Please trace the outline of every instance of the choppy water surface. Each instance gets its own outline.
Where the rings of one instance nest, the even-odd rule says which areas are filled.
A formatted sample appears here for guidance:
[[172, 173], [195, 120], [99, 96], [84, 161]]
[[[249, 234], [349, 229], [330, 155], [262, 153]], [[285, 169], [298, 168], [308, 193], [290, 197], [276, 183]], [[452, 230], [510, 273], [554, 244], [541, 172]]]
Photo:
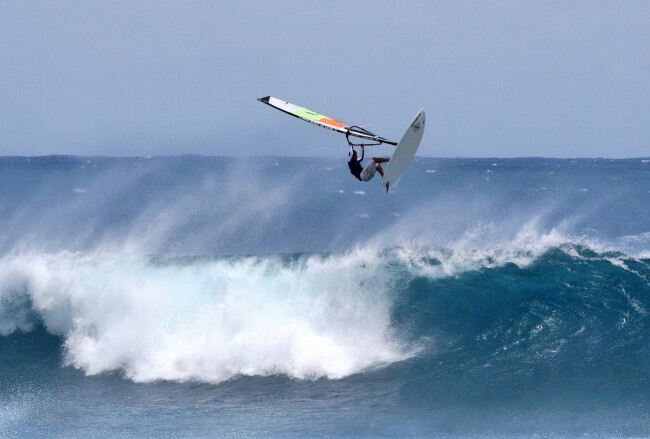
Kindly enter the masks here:
[[385, 196], [378, 181], [362, 184], [347, 175], [345, 160], [285, 158], [230, 159], [198, 157], [113, 159], [76, 157], [0, 158], [0, 437], [171, 437], [512, 436], [650, 436], [650, 160], [479, 159], [418, 159], [394, 191]]

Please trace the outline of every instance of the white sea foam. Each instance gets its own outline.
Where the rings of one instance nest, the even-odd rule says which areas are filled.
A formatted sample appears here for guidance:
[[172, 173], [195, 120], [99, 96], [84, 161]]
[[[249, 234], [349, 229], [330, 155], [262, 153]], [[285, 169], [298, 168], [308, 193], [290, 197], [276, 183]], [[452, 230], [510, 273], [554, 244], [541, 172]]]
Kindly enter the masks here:
[[28, 313], [19, 316], [4, 311], [14, 309], [27, 299], [48, 330], [65, 338], [65, 362], [90, 374], [119, 370], [134, 381], [169, 380], [192, 380], [219, 382], [238, 375], [259, 375], [284, 374], [294, 378], [341, 377], [373, 367], [405, 359], [415, 353], [411, 348], [391, 335], [389, 281], [378, 268], [380, 261], [375, 251], [359, 251], [335, 257], [312, 257], [290, 262], [274, 258], [251, 258], [191, 261], [187, 263], [157, 264], [137, 255], [94, 252], [90, 254], [69, 253], [13, 255], [0, 258], [0, 301], [6, 308], [0, 310], [1, 329], [4, 334], [31, 326]]
[[511, 263], [521, 267], [527, 266], [548, 250], [555, 247], [559, 247], [571, 240], [556, 228], [541, 234], [537, 228], [536, 223], [532, 221], [521, 228], [512, 239], [504, 242], [495, 242], [490, 240], [490, 235], [494, 233], [494, 224], [484, 225], [468, 231], [457, 240], [444, 248], [436, 247], [420, 247], [412, 245], [400, 247], [397, 251], [398, 258], [416, 274], [437, 278], [457, 275], [463, 272], [488, 267], [496, 267]]

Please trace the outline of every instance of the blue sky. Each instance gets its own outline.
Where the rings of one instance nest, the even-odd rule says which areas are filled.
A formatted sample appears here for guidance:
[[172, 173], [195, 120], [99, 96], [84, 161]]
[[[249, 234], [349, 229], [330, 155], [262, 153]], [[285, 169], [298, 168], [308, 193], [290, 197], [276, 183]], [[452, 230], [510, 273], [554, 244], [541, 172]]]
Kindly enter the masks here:
[[0, 2], [0, 155], [78, 154], [93, 155], [161, 155], [172, 154], [345, 156], [345, 138], [289, 117], [255, 101], [257, 97], [271, 94], [390, 137], [397, 139], [419, 108], [427, 109], [427, 130], [420, 154], [430, 156], [478, 156], [621, 157], [650, 156], [650, 2], [546, 1], [524, 2], [397, 1], [193, 2]]

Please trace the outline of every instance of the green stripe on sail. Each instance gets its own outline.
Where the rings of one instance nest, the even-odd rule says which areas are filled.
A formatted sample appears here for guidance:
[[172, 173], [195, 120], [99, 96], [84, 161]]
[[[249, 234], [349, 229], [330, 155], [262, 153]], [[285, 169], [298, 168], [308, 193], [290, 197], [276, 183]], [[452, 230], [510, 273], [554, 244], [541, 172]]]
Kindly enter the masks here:
[[306, 108], [301, 108], [295, 111], [294, 114], [310, 121], [314, 121], [316, 122], [323, 118], [324, 118], [328, 117], [321, 114], [320, 114]]

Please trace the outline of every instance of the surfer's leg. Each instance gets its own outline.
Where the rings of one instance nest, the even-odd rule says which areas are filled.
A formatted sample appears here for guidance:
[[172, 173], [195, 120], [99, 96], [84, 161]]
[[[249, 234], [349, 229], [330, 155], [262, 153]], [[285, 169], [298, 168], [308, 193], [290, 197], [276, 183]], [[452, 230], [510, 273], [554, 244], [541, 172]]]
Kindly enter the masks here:
[[378, 166], [380, 166], [379, 164], [373, 161], [367, 165], [365, 166], [360, 175], [360, 179], [363, 181], [368, 181], [372, 179], [373, 178]]
[[373, 157], [372, 160], [377, 163], [384, 163], [389, 161], [389, 158], [381, 157]]
[[383, 169], [380, 163], [377, 163], [377, 171], [382, 177], [383, 179], [384, 175]]

